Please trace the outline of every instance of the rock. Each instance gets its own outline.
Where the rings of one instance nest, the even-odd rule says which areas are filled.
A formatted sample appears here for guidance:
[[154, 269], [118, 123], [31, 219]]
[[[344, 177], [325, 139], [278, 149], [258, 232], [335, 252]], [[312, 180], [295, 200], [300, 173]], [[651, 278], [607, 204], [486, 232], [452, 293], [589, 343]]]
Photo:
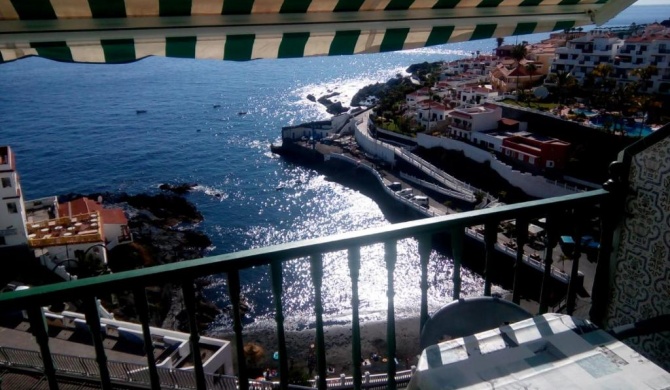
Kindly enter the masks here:
[[202, 214], [196, 209], [195, 205], [180, 196], [165, 194], [150, 195], [146, 194], [140, 194], [123, 197], [119, 201], [127, 202], [131, 206], [138, 209], [149, 211], [155, 218], [162, 219], [167, 225], [171, 226], [175, 223], [190, 223], [199, 222], [203, 220]]
[[309, 100], [313, 102], [316, 102], [316, 99], [314, 95], [310, 94], [309, 94], [305, 97]]
[[[110, 252], [110, 266], [116, 271], [126, 270], [204, 257], [212, 243], [207, 235], [188, 225], [202, 221], [203, 217], [194, 205], [181, 196], [174, 193], [147, 194], [129, 195], [125, 193], [104, 194], [105, 204], [119, 206], [123, 203], [133, 209], [128, 223], [135, 241], [129, 245], [120, 245]], [[151, 324], [173, 329], [184, 329], [188, 323], [184, 321], [184, 314], [180, 313], [183, 303], [180, 287], [168, 283], [155, 286], [162, 292], [162, 297], [155, 296], [149, 297], [150, 307], [155, 308], [151, 315]], [[216, 306], [201, 299], [200, 308], [204, 314], [198, 320], [203, 326], [214, 319], [221, 312]], [[162, 189], [171, 191], [173, 187], [192, 188], [193, 184], [183, 184], [175, 187], [168, 184]], [[128, 317], [133, 316], [124, 306], [109, 309], [127, 313]], [[196, 284], [197, 290], [201, 290], [208, 282], [204, 280]], [[179, 225], [178, 229], [173, 227]]]
[[327, 112], [333, 115], [337, 115], [348, 111], [350, 107], [344, 107], [341, 102], [337, 102], [327, 106]]
[[197, 186], [197, 183], [184, 183], [176, 185], [173, 185], [166, 183], [159, 185], [159, 189], [166, 191], [170, 191], [181, 195], [185, 194], [189, 192], [196, 186]]

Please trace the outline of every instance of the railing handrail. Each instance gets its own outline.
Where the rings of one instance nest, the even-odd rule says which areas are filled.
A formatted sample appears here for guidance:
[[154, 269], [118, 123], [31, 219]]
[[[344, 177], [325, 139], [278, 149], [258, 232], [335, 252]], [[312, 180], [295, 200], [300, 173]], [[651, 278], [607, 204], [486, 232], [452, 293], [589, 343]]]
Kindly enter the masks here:
[[545, 215], [549, 212], [575, 206], [600, 203], [610, 194], [604, 190], [594, 190], [588, 192], [501, 206], [400, 223], [387, 226], [270, 246], [192, 260], [105, 275], [68, 282], [34, 287], [29, 289], [4, 293], [0, 294], [0, 310], [21, 309], [32, 306], [45, 306], [56, 300], [62, 301], [74, 299], [86, 294], [93, 296], [138, 284], [142, 281], [148, 281], [152, 284], [174, 280], [180, 280], [270, 264], [276, 261], [285, 261], [309, 256], [315, 253], [326, 253], [410, 237], [416, 237], [481, 224], [491, 220], [501, 220]]
[[[87, 380], [97, 378], [101, 375], [97, 370], [97, 364], [95, 358], [87, 357], [81, 357], [52, 353], [53, 358], [57, 363], [57, 374], [61, 376], [75, 377]], [[0, 346], [0, 366], [21, 370], [40, 371], [44, 369], [42, 359], [39, 352], [4, 346]], [[136, 385], [149, 384], [149, 377], [132, 376], [146, 369], [146, 365], [135, 363], [126, 362], [108, 361], [108, 365], [113, 373], [112, 380], [132, 383]], [[176, 369], [157, 367], [158, 372], [163, 375], [169, 375], [180, 388], [196, 389], [192, 370]], [[237, 382], [237, 377], [227, 375], [205, 374], [210, 378], [217, 378], [218, 381]], [[263, 385], [258, 381], [250, 381], [250, 383]], [[86, 369], [91, 366], [92, 372]]]

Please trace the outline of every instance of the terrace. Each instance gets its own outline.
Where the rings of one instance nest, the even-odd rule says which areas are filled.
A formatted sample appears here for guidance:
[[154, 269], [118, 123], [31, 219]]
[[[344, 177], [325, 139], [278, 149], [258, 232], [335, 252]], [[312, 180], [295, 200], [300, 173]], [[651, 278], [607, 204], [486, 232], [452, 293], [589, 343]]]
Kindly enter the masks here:
[[97, 242], [103, 241], [101, 226], [98, 212], [94, 212], [89, 214], [82, 214], [70, 217], [65, 217], [33, 223], [29, 223], [27, 227], [30, 245], [37, 248], [58, 245]]

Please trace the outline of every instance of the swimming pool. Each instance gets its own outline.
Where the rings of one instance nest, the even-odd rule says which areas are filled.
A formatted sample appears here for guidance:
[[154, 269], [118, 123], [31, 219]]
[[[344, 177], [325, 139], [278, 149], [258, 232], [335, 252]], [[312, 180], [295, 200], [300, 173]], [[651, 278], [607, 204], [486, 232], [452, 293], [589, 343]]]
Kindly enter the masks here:
[[586, 109], [578, 108], [573, 108], [572, 111], [576, 114], [583, 114], [587, 117], [593, 117], [599, 115], [599, 113], [598, 112]]
[[599, 127], [603, 127], [603, 123], [610, 122], [613, 124], [611, 128], [618, 130], [622, 128], [626, 130], [626, 136], [632, 137], [645, 136], [650, 134], [654, 131], [650, 126], [634, 120], [630, 118], [616, 118], [609, 114], [603, 115], [597, 115], [589, 118], [591, 123]]

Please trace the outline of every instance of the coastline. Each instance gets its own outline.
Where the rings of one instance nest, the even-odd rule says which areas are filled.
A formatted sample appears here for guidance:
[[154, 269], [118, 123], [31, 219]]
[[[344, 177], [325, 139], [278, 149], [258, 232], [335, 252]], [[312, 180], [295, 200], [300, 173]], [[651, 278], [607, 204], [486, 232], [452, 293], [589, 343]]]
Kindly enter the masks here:
[[[352, 358], [352, 324], [324, 326], [324, 334], [326, 349], [326, 360], [328, 367], [335, 369], [328, 377], [339, 377], [341, 373], [349, 376], [353, 373]], [[387, 363], [383, 362], [387, 345], [387, 321], [368, 321], [360, 323], [361, 335], [361, 358], [366, 361], [361, 368], [362, 373], [385, 373], [387, 369]], [[310, 372], [310, 356], [313, 356], [316, 330], [311, 328], [302, 330], [289, 330], [285, 332], [287, 351], [289, 355], [289, 368], [293, 375], [301, 373], [311, 380], [316, 374], [315, 368]], [[397, 371], [405, 370], [416, 364], [420, 353], [419, 340], [420, 333], [418, 316], [403, 318], [396, 318], [395, 322], [396, 334], [396, 355], [398, 360]], [[272, 358], [278, 344], [275, 326], [264, 326], [244, 331], [244, 344], [252, 343], [261, 347], [264, 352], [260, 358], [253, 364], [247, 359], [248, 369], [249, 376], [262, 375], [262, 371], [268, 368], [273, 369], [278, 369], [278, 362]], [[234, 332], [224, 332], [211, 335], [234, 341], [235, 337]], [[378, 361], [369, 358], [376, 353], [379, 357]], [[235, 350], [233, 352], [233, 361], [237, 362]]]

